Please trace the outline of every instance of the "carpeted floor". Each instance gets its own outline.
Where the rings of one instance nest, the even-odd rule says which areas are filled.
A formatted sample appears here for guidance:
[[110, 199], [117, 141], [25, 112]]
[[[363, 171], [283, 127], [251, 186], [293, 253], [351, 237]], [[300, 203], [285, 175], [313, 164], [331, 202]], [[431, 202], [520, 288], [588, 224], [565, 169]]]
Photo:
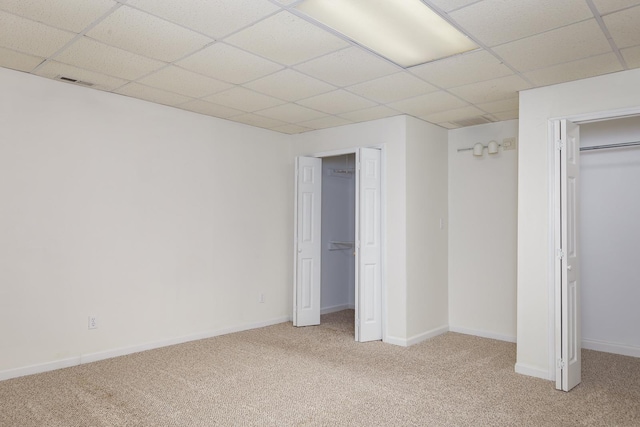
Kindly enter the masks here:
[[452, 333], [448, 333], [409, 348], [403, 348], [378, 342], [360, 344], [353, 341], [353, 310], [323, 316], [321, 327], [294, 328], [288, 323], [164, 348], [56, 371], [0, 382], [0, 426], [83, 426], [350, 426], [640, 426], [640, 359], [583, 350], [583, 383], [569, 393], [557, 392], [552, 382], [514, 374], [515, 344]]

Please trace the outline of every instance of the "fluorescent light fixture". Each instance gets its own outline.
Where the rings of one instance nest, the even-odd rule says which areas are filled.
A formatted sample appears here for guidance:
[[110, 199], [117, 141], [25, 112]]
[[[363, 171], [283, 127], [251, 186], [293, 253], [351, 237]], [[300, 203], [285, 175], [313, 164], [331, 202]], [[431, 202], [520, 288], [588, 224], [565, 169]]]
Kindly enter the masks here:
[[397, 64], [405, 68], [475, 49], [477, 45], [419, 0], [306, 0], [296, 6], [297, 10]]

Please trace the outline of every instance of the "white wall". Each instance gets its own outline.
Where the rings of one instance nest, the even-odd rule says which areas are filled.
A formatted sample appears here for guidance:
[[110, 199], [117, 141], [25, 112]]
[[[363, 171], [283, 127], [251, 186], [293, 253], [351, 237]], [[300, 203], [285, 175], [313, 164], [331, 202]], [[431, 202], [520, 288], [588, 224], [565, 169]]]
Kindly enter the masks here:
[[[355, 154], [329, 157], [323, 158], [322, 201], [322, 265], [321, 310], [325, 313], [347, 308], [355, 308], [355, 265], [354, 248], [346, 246], [330, 246], [330, 241], [348, 241], [353, 243], [355, 238]], [[352, 170], [347, 174], [333, 174], [332, 170]]]
[[[583, 151], [580, 156], [579, 222], [579, 248], [581, 259], [580, 275], [581, 281], [583, 347], [625, 354], [640, 356], [640, 311], [637, 306], [640, 299], [640, 282], [638, 278], [638, 248], [640, 244], [640, 194], [637, 187], [640, 182], [640, 147]], [[580, 126], [580, 146], [606, 145], [640, 140], [640, 116], [585, 124]]]
[[407, 232], [407, 341], [411, 344], [442, 333], [448, 329], [447, 275], [447, 228], [440, 229], [440, 219], [442, 218], [445, 226], [448, 214], [447, 155], [447, 130], [407, 116], [406, 176], [407, 190], [406, 202]]
[[518, 136], [518, 120], [513, 120], [456, 129], [449, 131], [448, 173], [449, 181], [449, 318], [450, 330], [515, 342], [516, 336], [516, 253], [517, 231], [517, 151], [499, 149], [498, 154], [488, 155], [486, 148], [482, 157], [474, 156], [471, 151], [457, 152], [462, 148], [468, 148], [479, 142], [485, 145], [492, 140], [502, 143], [504, 138]]
[[553, 257], [551, 241], [552, 224], [550, 220], [550, 184], [552, 161], [548, 129], [550, 119], [616, 110], [637, 110], [640, 97], [640, 69], [626, 71], [568, 83], [524, 91], [520, 95], [519, 148], [518, 171], [518, 253], [517, 324], [517, 359], [516, 370], [521, 373], [551, 379], [555, 378], [553, 335], [553, 315], [554, 305], [552, 289]]
[[[0, 299], [0, 379], [158, 345], [288, 319], [291, 313], [293, 190], [293, 165], [288, 136], [104, 92], [92, 90], [0, 68]], [[87, 316], [98, 315], [99, 329], [87, 331]], [[265, 293], [266, 303], [258, 303], [259, 293]]]

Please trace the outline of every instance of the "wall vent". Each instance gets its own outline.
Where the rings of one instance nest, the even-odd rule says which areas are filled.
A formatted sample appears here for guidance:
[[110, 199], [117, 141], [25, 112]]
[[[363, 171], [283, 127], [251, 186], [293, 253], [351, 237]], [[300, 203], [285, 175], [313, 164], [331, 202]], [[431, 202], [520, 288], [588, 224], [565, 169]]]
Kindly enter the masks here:
[[74, 84], [90, 87], [94, 86], [94, 83], [78, 80], [73, 78], [60, 75], [55, 78], [55, 79]]
[[476, 125], [489, 123], [493, 123], [495, 121], [485, 116], [479, 116], [477, 117], [451, 122], [457, 125], [463, 127]]

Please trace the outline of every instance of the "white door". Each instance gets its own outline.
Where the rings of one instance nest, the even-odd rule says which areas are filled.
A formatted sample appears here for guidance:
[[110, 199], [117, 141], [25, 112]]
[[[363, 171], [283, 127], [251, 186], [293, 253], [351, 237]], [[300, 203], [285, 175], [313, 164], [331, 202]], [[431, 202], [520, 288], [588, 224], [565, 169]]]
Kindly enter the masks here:
[[565, 120], [561, 120], [556, 123], [556, 133], [559, 137], [558, 146], [559, 150], [558, 161], [560, 207], [559, 224], [559, 250], [557, 259], [556, 278], [560, 285], [558, 295], [560, 302], [558, 316], [561, 324], [556, 329], [556, 352], [557, 356], [556, 381], [556, 388], [567, 392], [581, 382], [581, 334], [579, 264], [578, 241], [578, 223], [577, 200], [579, 180], [579, 125]]
[[355, 301], [356, 305], [356, 340], [362, 342], [382, 339], [381, 267], [382, 252], [381, 239], [381, 150], [362, 147], [359, 152], [359, 170], [357, 187], [359, 194], [359, 202], [357, 209], [357, 280]]
[[293, 320], [294, 326], [320, 325], [321, 285], [321, 218], [322, 162], [321, 158], [303, 157], [298, 157], [296, 163], [296, 226], [294, 299]]

